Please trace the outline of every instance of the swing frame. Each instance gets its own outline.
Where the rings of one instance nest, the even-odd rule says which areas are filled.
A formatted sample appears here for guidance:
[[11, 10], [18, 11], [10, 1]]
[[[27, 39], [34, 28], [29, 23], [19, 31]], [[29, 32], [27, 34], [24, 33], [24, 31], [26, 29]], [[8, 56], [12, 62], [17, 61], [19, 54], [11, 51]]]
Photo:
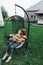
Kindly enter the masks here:
[[[18, 7], [21, 8], [24, 12], [26, 14], [27, 17], [27, 23], [28, 23], [27, 40], [26, 40], [26, 50], [28, 48], [28, 40], [29, 40], [29, 29], [30, 29], [30, 21], [29, 21], [29, 17], [26, 11], [24, 10], [24, 8], [21, 7], [22, 7], [16, 4], [15, 4], [15, 14], [16, 14], [16, 7]], [[18, 15], [15, 15], [8, 18], [8, 20], [7, 21], [11, 19], [12, 21], [14, 21], [14, 16], [16, 16], [16, 17], [21, 17], [24, 20], [21, 16]], [[6, 24], [5, 24], [5, 40], [6, 40], [6, 25], [7, 25], [7, 22], [6, 22]], [[14, 25], [13, 24], [14, 24], [14, 22], [12, 22], [12, 31], [14, 31], [13, 27], [14, 28]], [[12, 19], [11, 18], [12, 18]]]

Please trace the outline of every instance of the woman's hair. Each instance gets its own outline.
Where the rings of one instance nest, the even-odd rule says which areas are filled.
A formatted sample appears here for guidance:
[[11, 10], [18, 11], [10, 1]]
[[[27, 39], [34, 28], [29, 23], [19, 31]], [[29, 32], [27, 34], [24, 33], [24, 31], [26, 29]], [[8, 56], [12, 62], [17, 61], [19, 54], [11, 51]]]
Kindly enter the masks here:
[[21, 29], [20, 31], [20, 35], [27, 35], [26, 32], [26, 30], [25, 29]]

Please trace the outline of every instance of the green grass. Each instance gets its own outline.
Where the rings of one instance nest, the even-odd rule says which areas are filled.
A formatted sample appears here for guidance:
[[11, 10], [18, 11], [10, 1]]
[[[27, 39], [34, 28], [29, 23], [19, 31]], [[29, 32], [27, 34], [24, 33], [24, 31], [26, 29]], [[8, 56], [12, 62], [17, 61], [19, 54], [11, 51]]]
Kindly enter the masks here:
[[[26, 55], [22, 50], [18, 50], [14, 51], [12, 59], [9, 63], [5, 63], [7, 62], [3, 61], [2, 65], [43, 65], [43, 26], [35, 26], [31, 25], [30, 28], [30, 32], [29, 41], [27, 53], [27, 57]], [[4, 41], [4, 28], [0, 28], [0, 57], [1, 57], [5, 54], [6, 50], [6, 43]]]

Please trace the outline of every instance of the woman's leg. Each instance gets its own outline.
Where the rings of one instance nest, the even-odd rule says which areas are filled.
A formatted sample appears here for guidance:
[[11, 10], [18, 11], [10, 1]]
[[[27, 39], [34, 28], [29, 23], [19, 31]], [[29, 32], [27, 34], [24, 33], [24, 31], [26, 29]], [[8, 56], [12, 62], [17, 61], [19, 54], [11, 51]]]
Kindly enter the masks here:
[[13, 49], [17, 47], [17, 46], [21, 44], [19, 43], [15, 42], [17, 43], [11, 42], [10, 42], [7, 49], [8, 59], [5, 61], [8, 62], [11, 60], [13, 52]]
[[7, 45], [8, 45], [7, 51], [3, 57], [2, 56], [2, 60], [5, 60], [8, 56], [12, 55], [13, 51], [14, 50], [10, 48], [11, 43], [12, 44], [10, 40]]
[[7, 60], [5, 61], [8, 62], [11, 60], [13, 52], [13, 49], [17, 47], [20, 43], [15, 43], [11, 42], [14, 44], [10, 44], [8, 47], [7, 52], [9, 56]]
[[13, 50], [13, 48], [11, 48], [10, 44], [7, 49], [8, 56], [12, 56]]
[[11, 45], [10, 46], [11, 48], [15, 48], [21, 44], [22, 43], [16, 42]]
[[4, 56], [3, 55], [2, 60], [5, 60], [6, 59], [8, 55], [7, 52], [6, 52]]
[[9, 56], [12, 56], [13, 52], [13, 49], [20, 45], [20, 43], [19, 42], [15, 42], [14, 44], [14, 42], [10, 42], [9, 46], [8, 44], [7, 52]]
[[8, 56], [7, 60], [5, 61], [8, 62], [11, 60], [13, 52], [13, 48], [9, 47], [11, 46], [9, 45], [7, 50]]
[[13, 50], [13, 48], [11, 47], [14, 43], [11, 41], [10, 40], [8, 47], [7, 48], [7, 52], [9, 56], [12, 56]]
[[16, 43], [11, 42], [8, 47], [7, 50], [8, 56], [12, 56], [13, 52], [13, 49], [17, 47], [17, 46], [21, 44], [16, 42]]

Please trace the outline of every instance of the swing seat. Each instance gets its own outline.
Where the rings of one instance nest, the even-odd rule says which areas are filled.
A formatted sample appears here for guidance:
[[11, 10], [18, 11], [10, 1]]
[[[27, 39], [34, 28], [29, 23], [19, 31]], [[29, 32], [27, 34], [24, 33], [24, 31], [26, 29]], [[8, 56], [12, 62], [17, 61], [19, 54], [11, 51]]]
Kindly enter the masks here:
[[[27, 35], [28, 36], [28, 22], [25, 21], [21, 16], [15, 15], [13, 16], [11, 16], [8, 20], [8, 22], [6, 22], [6, 26], [5, 33], [5, 38], [6, 42], [8, 42], [7, 38], [9, 35], [10, 34], [15, 34], [19, 31], [17, 30], [24, 29], [25, 29], [27, 34]], [[22, 45], [21, 43], [18, 47], [15, 47], [17, 48], [15, 49], [20, 48], [25, 44], [27, 49], [28, 39], [28, 38], [27, 36], [27, 38], [26, 44], [23, 42], [22, 41]]]
[[[23, 42], [14, 49], [18, 49], [24, 46], [25, 44], [26, 46], [26, 40], [27, 40], [26, 38], [25, 42]], [[10, 42], [9, 41], [9, 36], [10, 35], [6, 36], [6, 43]]]

